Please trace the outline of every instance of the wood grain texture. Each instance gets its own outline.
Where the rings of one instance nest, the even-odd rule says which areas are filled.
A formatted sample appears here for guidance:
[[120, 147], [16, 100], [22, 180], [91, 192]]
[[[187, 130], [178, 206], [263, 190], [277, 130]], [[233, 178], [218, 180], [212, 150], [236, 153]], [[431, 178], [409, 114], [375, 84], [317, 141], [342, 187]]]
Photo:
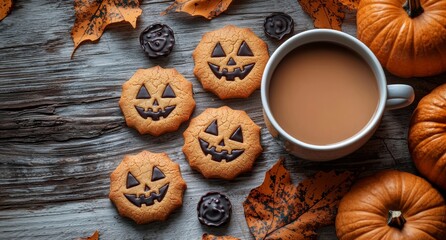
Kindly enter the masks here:
[[[295, 33], [313, 28], [311, 19], [305, 15], [295, 0], [278, 1], [258, 0], [234, 1], [227, 12], [211, 21], [174, 12], [164, 16], [159, 15], [172, 1], [142, 1], [143, 13], [134, 29], [127, 23], [120, 23], [108, 27], [98, 43], [82, 43], [71, 61], [70, 57], [73, 47], [70, 32], [74, 22], [73, 1], [33, 0], [28, 1], [16, 1], [13, 11], [0, 24], [0, 239], [70, 239], [90, 235], [96, 230], [100, 231], [101, 239], [199, 239], [204, 232], [232, 235], [244, 239], [252, 239], [244, 219], [242, 204], [250, 190], [262, 182], [266, 171], [282, 156], [286, 157], [286, 167], [291, 171], [295, 181], [317, 170], [341, 169], [360, 170], [364, 176], [381, 169], [393, 168], [415, 172], [408, 150], [406, 139], [410, 117], [416, 103], [407, 108], [386, 112], [380, 127], [372, 139], [357, 152], [342, 159], [326, 163], [318, 163], [301, 160], [286, 154], [266, 130], [262, 115], [259, 90], [246, 99], [220, 100], [213, 94], [205, 92], [192, 73], [193, 65], [191, 54], [204, 33], [230, 24], [250, 28], [268, 43], [270, 54], [281, 44], [266, 38], [263, 32], [263, 18], [275, 10], [289, 13], [296, 22]], [[197, 106], [193, 116], [197, 116], [206, 108], [227, 105], [235, 109], [243, 109], [261, 128], [263, 153], [256, 162], [253, 171], [232, 181], [205, 180], [198, 172], [191, 170], [181, 150], [183, 143], [182, 134], [188, 123], [182, 125], [178, 131], [157, 137], [143, 136], [126, 126], [118, 104], [122, 85], [137, 69], [155, 66], [174, 67], [193, 84]], [[134, 154], [144, 149], [156, 152], [165, 152], [181, 166], [183, 176], [188, 185], [184, 199], [184, 205], [166, 221], [140, 226], [120, 217], [108, 198], [110, 174], [126, 154]], [[230, 224], [223, 228], [202, 227], [196, 218], [196, 205], [201, 195], [209, 191], [221, 191], [228, 195], [233, 204], [233, 215]], [[145, 27], [155, 22], [163, 22], [173, 27], [177, 42], [170, 57], [150, 61], [141, 51], [138, 41], [139, 34]], [[387, 74], [389, 83], [408, 83], [416, 89], [416, 101], [446, 80], [446, 74], [429, 78], [400, 79]], [[355, 36], [355, 15], [348, 14], [342, 30]], [[333, 226], [320, 230], [319, 239], [336, 239]]]

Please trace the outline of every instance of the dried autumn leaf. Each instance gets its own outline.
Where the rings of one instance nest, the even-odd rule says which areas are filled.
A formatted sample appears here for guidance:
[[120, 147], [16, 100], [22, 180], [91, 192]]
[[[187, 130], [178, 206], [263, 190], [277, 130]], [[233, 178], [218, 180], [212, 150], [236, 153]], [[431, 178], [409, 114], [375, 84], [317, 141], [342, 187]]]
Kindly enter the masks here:
[[359, 5], [360, 0], [338, 0], [339, 2], [350, 10], [357, 10]]
[[202, 240], [239, 240], [241, 239], [237, 238], [230, 236], [217, 236], [210, 234], [204, 233], [202, 236]]
[[12, 8], [13, 3], [12, 0], [0, 0], [0, 21], [4, 19], [10, 12]]
[[281, 159], [266, 173], [264, 181], [260, 186], [252, 190], [243, 204], [246, 220], [250, 230], [256, 239], [306, 239], [318, 239], [315, 230], [321, 227], [334, 224], [337, 209], [339, 202], [344, 194], [348, 192], [355, 176], [352, 172], [339, 172], [335, 171], [327, 172], [318, 172], [315, 175], [304, 180], [296, 186], [291, 183], [290, 174], [283, 165], [284, 160]]
[[99, 240], [99, 232], [96, 230], [91, 236], [84, 238], [79, 238], [76, 240]]
[[217, 1], [201, 0], [177, 0], [169, 6], [162, 14], [163, 15], [172, 10], [174, 10], [177, 12], [184, 12], [188, 13], [193, 16], [202, 16], [208, 19], [211, 19], [218, 16], [223, 12], [227, 10], [232, 1], [233, 0], [221, 0]]
[[142, 11], [139, 7], [139, 0], [98, 0], [94, 1], [88, 0], [75, 0], [74, 4], [76, 20], [72, 29], [71, 34], [74, 44], [74, 48], [72, 54], [72, 56], [79, 45], [83, 42], [88, 40], [91, 41], [95, 41], [99, 39], [103, 33], [104, 29], [110, 24], [125, 21], [129, 22], [135, 29], [137, 18], [141, 15]]
[[329, 28], [339, 30], [341, 30], [341, 27], [345, 14], [342, 9], [343, 9], [343, 5], [337, 0], [298, 0], [299, 3], [304, 11], [312, 18], [314, 22], [314, 26], [317, 28]]

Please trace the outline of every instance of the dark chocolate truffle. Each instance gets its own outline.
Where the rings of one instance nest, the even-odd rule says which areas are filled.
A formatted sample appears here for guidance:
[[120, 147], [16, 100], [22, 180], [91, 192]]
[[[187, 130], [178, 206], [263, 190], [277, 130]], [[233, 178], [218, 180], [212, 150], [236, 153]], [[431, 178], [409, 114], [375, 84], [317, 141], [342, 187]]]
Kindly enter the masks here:
[[220, 226], [228, 222], [230, 218], [232, 210], [232, 206], [228, 198], [224, 195], [220, 193], [216, 192], [210, 192], [203, 196], [202, 196], [197, 206], [198, 219], [201, 223], [208, 226]]
[[139, 38], [141, 47], [150, 58], [156, 58], [162, 56], [167, 56], [171, 52], [175, 42], [174, 34], [172, 29], [168, 26], [160, 23], [156, 23], [149, 26], [143, 31], [141, 33]]
[[272, 13], [272, 14], [265, 18], [264, 25], [264, 31], [266, 35], [270, 37], [275, 39], [280, 40], [285, 36], [292, 33], [294, 29], [294, 22], [290, 15], [284, 13], [276, 12], [277, 13]]

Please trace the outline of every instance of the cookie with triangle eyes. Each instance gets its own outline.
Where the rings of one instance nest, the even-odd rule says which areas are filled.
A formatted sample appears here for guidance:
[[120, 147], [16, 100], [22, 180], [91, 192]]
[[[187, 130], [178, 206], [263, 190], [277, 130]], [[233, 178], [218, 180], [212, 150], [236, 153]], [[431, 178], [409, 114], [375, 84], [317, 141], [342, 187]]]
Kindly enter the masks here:
[[201, 83], [204, 89], [217, 95], [220, 99], [235, 98], [247, 98], [254, 91], [259, 88], [264, 69], [269, 58], [268, 48], [267, 44], [248, 28], [241, 28], [231, 25], [229, 25], [211, 32], [205, 33], [193, 53], [193, 58], [195, 63], [194, 74]]
[[182, 206], [184, 192], [187, 186], [181, 175], [179, 164], [172, 161], [166, 153], [154, 153], [147, 151], [143, 151], [135, 155], [126, 155], [122, 161], [111, 174], [110, 179], [110, 190], [109, 197], [116, 207], [120, 215], [126, 217], [133, 219], [137, 224], [143, 224], [155, 221], [164, 221], [176, 209]]
[[209, 108], [199, 115], [191, 120], [188, 128], [183, 132], [184, 142], [183, 151], [192, 169], [199, 171], [206, 178], [219, 178], [228, 180], [233, 179], [240, 174], [251, 170], [256, 158], [261, 154], [262, 150], [260, 139], [260, 127], [254, 123], [244, 111], [238, 110], [234, 110], [226, 106], [218, 108]]
[[187, 121], [195, 108], [195, 102], [193, 98], [193, 92], [192, 83], [188, 81], [179, 73], [174, 69], [165, 69], [157, 66], [147, 69], [139, 69], [128, 81], [123, 84], [121, 97], [119, 103], [121, 109], [124, 115], [127, 125], [136, 129], [142, 134], [150, 134], [156, 136], [177, 130], [183, 121]]

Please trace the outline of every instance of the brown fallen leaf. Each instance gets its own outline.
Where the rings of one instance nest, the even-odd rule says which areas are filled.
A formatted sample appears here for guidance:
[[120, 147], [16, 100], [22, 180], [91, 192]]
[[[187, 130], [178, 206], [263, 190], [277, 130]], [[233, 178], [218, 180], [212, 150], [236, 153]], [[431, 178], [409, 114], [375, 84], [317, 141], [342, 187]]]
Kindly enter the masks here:
[[13, 3], [12, 0], [0, 0], [0, 21], [4, 19], [10, 12], [12, 8]]
[[177, 12], [184, 12], [188, 13], [193, 16], [202, 16], [208, 19], [211, 19], [218, 16], [223, 12], [227, 10], [232, 1], [233, 0], [220, 0], [216, 1], [202, 0], [177, 0], [169, 6], [165, 11], [161, 13], [163, 15], [173, 10]]
[[84, 238], [79, 238], [75, 240], [99, 240], [99, 232], [96, 230], [91, 236]]
[[230, 236], [217, 236], [210, 234], [204, 233], [202, 236], [202, 240], [239, 240], [241, 239], [237, 238]]
[[344, 194], [346, 194], [350, 188], [356, 175], [350, 172], [341, 172], [337, 171], [323, 172], [317, 172], [314, 176], [307, 178], [296, 186], [291, 183], [290, 174], [283, 165], [284, 160], [281, 159], [266, 173], [264, 181], [259, 187], [252, 189], [243, 204], [245, 214], [245, 218], [251, 232], [256, 239], [294, 239], [318, 239], [315, 230], [321, 227], [334, 224], [337, 208], [340, 201]]
[[338, 0], [339, 2], [349, 10], [351, 11], [359, 9], [358, 8], [360, 0]]
[[341, 30], [341, 26], [346, 13], [343, 12], [343, 5], [337, 0], [298, 0], [299, 3], [304, 11], [312, 18], [314, 22], [314, 26], [317, 28], [329, 28], [337, 30]]
[[139, 7], [139, 0], [98, 0], [94, 1], [88, 0], [75, 0], [74, 3], [75, 15], [76, 19], [72, 29], [71, 34], [74, 44], [74, 48], [71, 57], [72, 57], [75, 51], [80, 44], [85, 41], [95, 41], [100, 38], [105, 28], [110, 24], [125, 21], [129, 22], [135, 29], [137, 18], [141, 15], [142, 11]]

